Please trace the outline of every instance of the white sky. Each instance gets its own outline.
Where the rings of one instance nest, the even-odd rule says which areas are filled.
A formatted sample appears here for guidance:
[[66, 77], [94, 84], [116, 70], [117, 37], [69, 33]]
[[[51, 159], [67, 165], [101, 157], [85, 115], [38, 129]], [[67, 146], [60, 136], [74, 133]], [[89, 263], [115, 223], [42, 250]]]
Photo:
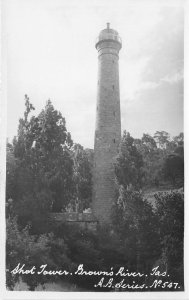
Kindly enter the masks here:
[[3, 31], [6, 40], [7, 62], [7, 96], [8, 100], [7, 113], [7, 135], [11, 138], [17, 133], [18, 121], [24, 112], [24, 95], [27, 93], [38, 114], [45, 105], [46, 100], [51, 99], [55, 109], [59, 110], [66, 119], [67, 128], [71, 133], [73, 140], [87, 147], [93, 148], [95, 122], [97, 82], [97, 52], [95, 48], [95, 40], [101, 30], [106, 27], [106, 22], [110, 22], [110, 26], [118, 31], [122, 39], [122, 48], [120, 52], [120, 92], [122, 123], [122, 130], [126, 129], [135, 137], [141, 137], [143, 133], [154, 134], [156, 130], [166, 130], [173, 136], [183, 131], [183, 14], [182, 1], [152, 1], [88, 0], [5, 0], [4, 5], [4, 27]]

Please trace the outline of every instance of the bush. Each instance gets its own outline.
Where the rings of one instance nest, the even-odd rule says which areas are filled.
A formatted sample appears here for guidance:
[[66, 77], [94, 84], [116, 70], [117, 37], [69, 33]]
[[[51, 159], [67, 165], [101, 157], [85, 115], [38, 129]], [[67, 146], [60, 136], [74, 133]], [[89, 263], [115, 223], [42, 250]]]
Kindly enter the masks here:
[[19, 274], [12, 274], [11, 272], [19, 263], [21, 267], [24, 263], [28, 269], [35, 265], [37, 267], [43, 264], [47, 263], [51, 266], [55, 266], [54, 263], [50, 257], [50, 250], [49, 241], [53, 239], [53, 234], [36, 236], [29, 235], [29, 226], [28, 226], [21, 230], [19, 230], [16, 217], [13, 218], [8, 218], [6, 226], [7, 230], [6, 256], [7, 280], [7, 288], [12, 290], [19, 277], [20, 276], [24, 282], [26, 282], [29, 286], [30, 290], [34, 290], [35, 287], [40, 283], [44, 283], [45, 278], [44, 276]]
[[172, 279], [177, 280], [184, 287], [183, 268], [183, 249], [184, 227], [184, 196], [183, 192], [177, 191], [171, 191], [169, 192], [159, 193], [155, 195], [156, 201], [156, 208], [155, 212], [158, 218], [158, 227], [160, 231], [160, 237], [161, 249], [162, 253], [161, 256], [164, 260], [168, 271]]

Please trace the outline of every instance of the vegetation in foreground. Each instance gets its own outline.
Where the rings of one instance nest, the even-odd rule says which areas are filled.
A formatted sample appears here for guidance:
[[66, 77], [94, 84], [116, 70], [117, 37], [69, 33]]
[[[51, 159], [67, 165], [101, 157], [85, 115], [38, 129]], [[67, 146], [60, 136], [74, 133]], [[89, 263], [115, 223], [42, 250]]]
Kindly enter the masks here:
[[[154, 137], [145, 133], [141, 139], [134, 139], [128, 132], [124, 132], [118, 156], [115, 161], [115, 180], [117, 187], [117, 195], [112, 210], [112, 223], [93, 232], [65, 224], [60, 225], [49, 221], [49, 212], [74, 211], [83, 211], [90, 206], [92, 191], [92, 173], [93, 151], [73, 142], [70, 134], [66, 128], [66, 123], [60, 112], [55, 110], [50, 100], [38, 116], [31, 115], [34, 108], [26, 95], [25, 98], [26, 107], [23, 118], [19, 122], [18, 133], [11, 143], [7, 142], [7, 169], [6, 194], [7, 246], [6, 250], [7, 278], [7, 288], [13, 290], [19, 276], [9, 272], [19, 263], [29, 266], [47, 264], [50, 269], [58, 269], [62, 266], [71, 272], [77, 269], [78, 264], [83, 264], [87, 270], [109, 270], [111, 266], [116, 270], [123, 266], [135, 271], [148, 272], [157, 265], [168, 272], [172, 280], [179, 282], [182, 290], [184, 288], [183, 269], [184, 198], [183, 193], [177, 189], [183, 187], [184, 175], [183, 134], [170, 139], [169, 134], [163, 131], [155, 133]], [[72, 285], [76, 285], [78, 289], [102, 291], [102, 288], [93, 288], [97, 280], [93, 277], [73, 276], [65, 279]], [[30, 290], [34, 290], [39, 284], [59, 280], [58, 276], [26, 275], [19, 275], [28, 285]], [[155, 194], [155, 206], [145, 199], [143, 191], [150, 190], [173, 190]]]

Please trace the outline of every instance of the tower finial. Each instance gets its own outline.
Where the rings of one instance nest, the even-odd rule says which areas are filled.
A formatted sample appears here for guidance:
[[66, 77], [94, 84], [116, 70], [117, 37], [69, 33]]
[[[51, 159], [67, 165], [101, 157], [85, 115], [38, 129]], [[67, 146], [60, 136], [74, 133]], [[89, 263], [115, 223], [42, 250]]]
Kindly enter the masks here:
[[110, 23], [108, 21], [107, 25], [107, 29], [111, 28], [110, 27]]

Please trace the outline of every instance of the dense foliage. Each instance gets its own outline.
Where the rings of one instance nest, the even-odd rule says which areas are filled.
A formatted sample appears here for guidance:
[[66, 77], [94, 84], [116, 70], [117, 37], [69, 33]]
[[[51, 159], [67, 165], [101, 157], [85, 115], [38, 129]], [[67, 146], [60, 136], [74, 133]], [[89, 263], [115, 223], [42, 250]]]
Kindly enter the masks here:
[[[144, 192], [149, 189], [173, 189], [183, 187], [184, 177], [183, 133], [171, 140], [169, 134], [163, 131], [155, 133], [154, 137], [145, 133], [141, 139], [134, 139], [128, 132], [124, 132], [118, 155], [115, 161], [115, 179], [117, 187], [117, 197], [112, 208], [112, 223], [108, 225], [98, 226], [94, 232], [73, 224], [53, 222], [49, 217], [49, 213], [66, 211], [73, 212], [82, 212], [90, 207], [92, 195], [92, 175], [93, 151], [73, 142], [70, 134], [66, 128], [66, 123], [61, 113], [55, 110], [49, 99], [44, 109], [36, 116], [31, 114], [35, 110], [26, 94], [24, 116], [19, 122], [18, 133], [12, 143], [7, 143], [6, 211], [7, 229], [6, 261], [7, 267], [7, 287], [13, 290], [19, 276], [9, 272], [14, 269], [18, 263], [25, 264], [29, 267], [33, 265], [38, 266], [47, 263], [49, 268], [56, 269], [62, 267], [72, 272], [82, 263], [89, 270], [109, 270], [112, 266], [116, 271], [122, 266], [138, 271], [147, 272], [158, 264], [167, 269], [172, 279], [180, 283], [183, 289], [183, 241], [184, 211], [183, 192], [177, 191], [155, 194], [155, 205], [146, 199]], [[34, 290], [38, 285], [50, 281], [56, 281], [59, 277], [20, 274], [21, 279], [28, 284], [30, 290]], [[74, 276], [65, 280], [84, 290], [94, 290], [95, 277]]]
[[74, 181], [75, 193], [73, 209], [77, 207], [77, 211], [81, 212], [86, 209], [90, 207], [90, 203], [92, 198], [92, 163], [90, 158], [93, 154], [92, 150], [88, 149], [84, 149], [81, 145], [77, 144], [75, 144], [73, 148], [74, 173]]
[[115, 173], [118, 185], [123, 185], [125, 188], [130, 185], [134, 186], [133, 187], [133, 188], [138, 189], [142, 186], [142, 182], [144, 174], [143, 169], [143, 161], [142, 154], [138, 151], [136, 146], [134, 142], [134, 138], [131, 137], [129, 133], [125, 132], [124, 132], [122, 140], [120, 147], [120, 151], [115, 164]]
[[183, 186], [184, 182], [184, 162], [183, 139], [183, 135], [182, 133], [175, 137], [171, 140], [168, 133], [163, 131], [161, 132], [157, 131], [154, 135], [154, 137], [148, 134], [143, 134], [142, 139], [134, 139], [126, 130], [123, 135], [115, 165], [115, 173], [117, 182], [127, 188], [132, 186], [136, 190], [143, 189], [164, 187], [178, 188]]
[[6, 199], [13, 199], [13, 206], [19, 221], [24, 227], [30, 220], [32, 227], [33, 233], [41, 233], [46, 231], [48, 215], [49, 212], [59, 212], [66, 209], [70, 202], [75, 210], [77, 200], [83, 209], [89, 206], [91, 199], [91, 169], [89, 159], [89, 154], [79, 145], [74, 145], [70, 134], [67, 130], [65, 121], [60, 112], [55, 110], [50, 100], [47, 101], [45, 108], [41, 111], [37, 117], [30, 115], [34, 108], [26, 94], [25, 99], [26, 110], [23, 118], [19, 120], [18, 135], [14, 138], [13, 144], [7, 143], [7, 174]]
[[184, 246], [183, 242], [184, 234], [184, 195], [182, 191], [176, 191], [172, 192], [157, 193], [155, 196], [156, 200], [156, 208], [155, 212], [158, 218], [158, 224], [160, 239], [161, 247], [162, 249], [161, 260], [164, 264], [174, 280], [179, 280], [183, 283], [184, 278], [183, 269], [183, 252]]

